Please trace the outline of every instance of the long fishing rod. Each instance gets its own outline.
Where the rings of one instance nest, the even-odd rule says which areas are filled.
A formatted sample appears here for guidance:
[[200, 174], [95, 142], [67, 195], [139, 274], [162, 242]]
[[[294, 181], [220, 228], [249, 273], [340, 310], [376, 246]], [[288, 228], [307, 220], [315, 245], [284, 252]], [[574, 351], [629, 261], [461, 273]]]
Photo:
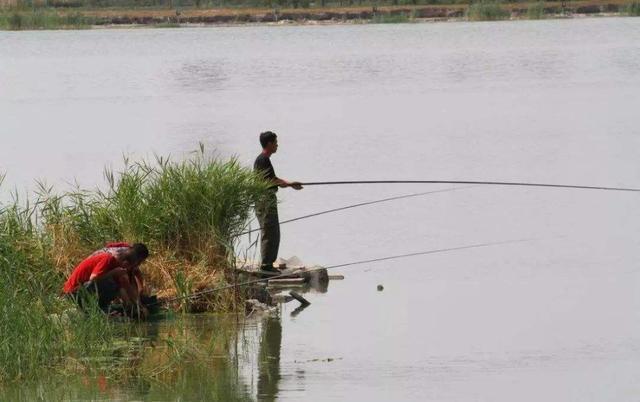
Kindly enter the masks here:
[[[634, 188], [578, 185], [519, 182], [481, 181], [457, 181], [435, 180], [363, 180], [359, 181], [334, 181], [312, 182], [299, 183], [304, 186], [333, 185], [375, 184], [456, 184], [479, 185], [514, 186], [537, 187], [577, 189], [615, 191], [640, 192], [640, 189]], [[417, 193], [354, 204], [302, 216], [279, 222], [279, 224], [284, 224], [321, 215], [357, 207], [424, 195], [458, 190], [460, 187], [447, 189]], [[262, 226], [239, 233], [237, 236], [246, 235], [261, 230]]]
[[[278, 222], [280, 225], [326, 214], [363, 206], [403, 199], [404, 199], [432, 194], [454, 191], [469, 188], [469, 186], [464, 187], [456, 187], [439, 190], [415, 193], [369, 201], [349, 205], [345, 206], [322, 211]], [[241, 233], [236, 236], [240, 236], [258, 231], [262, 229], [262, 227], [258, 227]]]
[[[396, 255], [389, 256], [338, 264], [325, 267], [320, 267], [304, 271], [305, 272], [313, 272], [325, 269], [325, 270], [377, 262], [411, 257], [423, 255], [443, 253], [468, 249], [485, 247], [529, 241], [531, 239], [522, 239], [518, 240], [512, 240], [496, 242], [474, 244], [470, 245], [446, 248]], [[186, 299], [190, 299], [200, 297], [204, 295], [232, 288], [254, 284], [290, 276], [298, 272], [293, 271], [272, 276], [268, 278], [261, 278], [223, 286], [194, 293], [190, 295], [180, 296], [165, 300], [159, 301], [151, 304], [149, 306], [164, 303], [169, 303]]]
[[555, 184], [541, 183], [519, 182], [483, 181], [459, 180], [362, 180], [358, 181], [334, 181], [312, 182], [299, 183], [304, 186], [327, 185], [342, 185], [365, 184], [453, 184], [476, 185], [514, 186], [539, 187], [577, 189], [617, 191], [640, 192], [640, 188], [615, 187], [601, 186], [574, 185], [570, 184]]

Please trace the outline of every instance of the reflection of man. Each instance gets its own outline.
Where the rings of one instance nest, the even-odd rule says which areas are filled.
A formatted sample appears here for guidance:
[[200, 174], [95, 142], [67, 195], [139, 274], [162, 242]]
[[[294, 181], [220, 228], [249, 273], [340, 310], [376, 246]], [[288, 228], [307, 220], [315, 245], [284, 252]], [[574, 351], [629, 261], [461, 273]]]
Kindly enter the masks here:
[[254, 163], [254, 170], [264, 176], [264, 178], [274, 184], [272, 195], [264, 203], [256, 206], [256, 213], [261, 229], [261, 269], [271, 271], [275, 270], [273, 264], [277, 258], [280, 240], [280, 232], [276, 193], [278, 187], [291, 187], [297, 190], [302, 189], [302, 185], [298, 182], [291, 182], [277, 177], [269, 157], [276, 152], [278, 147], [277, 135], [269, 130], [260, 134], [260, 143], [263, 149], [261, 153], [256, 159]]
[[279, 317], [268, 316], [262, 323], [262, 328], [259, 357], [259, 375], [257, 387], [259, 401], [275, 401], [278, 391], [278, 383], [280, 379], [280, 366], [279, 368], [282, 336], [282, 327]]

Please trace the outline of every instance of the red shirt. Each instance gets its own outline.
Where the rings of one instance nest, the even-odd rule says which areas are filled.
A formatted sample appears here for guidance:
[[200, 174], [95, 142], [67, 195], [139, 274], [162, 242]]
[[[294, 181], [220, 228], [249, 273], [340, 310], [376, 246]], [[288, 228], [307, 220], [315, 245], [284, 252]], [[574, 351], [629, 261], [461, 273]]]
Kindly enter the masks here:
[[108, 252], [100, 252], [89, 257], [84, 260], [75, 268], [65, 284], [63, 290], [64, 293], [70, 293], [74, 291], [85, 282], [89, 280], [91, 276], [99, 276], [119, 266], [118, 262], [112, 254]]

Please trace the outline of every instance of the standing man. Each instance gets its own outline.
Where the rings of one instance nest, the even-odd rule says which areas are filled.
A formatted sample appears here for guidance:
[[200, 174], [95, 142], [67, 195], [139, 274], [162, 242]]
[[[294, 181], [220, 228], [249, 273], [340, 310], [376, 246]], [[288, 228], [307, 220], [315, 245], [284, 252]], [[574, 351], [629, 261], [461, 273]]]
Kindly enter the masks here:
[[271, 195], [261, 204], [256, 206], [256, 213], [261, 229], [261, 269], [268, 271], [275, 271], [273, 264], [277, 258], [280, 240], [280, 232], [276, 193], [279, 187], [291, 187], [298, 191], [302, 189], [301, 183], [295, 181], [291, 182], [277, 177], [270, 159], [271, 155], [277, 152], [278, 146], [277, 135], [269, 130], [260, 134], [260, 143], [263, 149], [260, 155], [256, 159], [254, 163], [254, 171], [262, 175], [265, 179], [274, 184]]

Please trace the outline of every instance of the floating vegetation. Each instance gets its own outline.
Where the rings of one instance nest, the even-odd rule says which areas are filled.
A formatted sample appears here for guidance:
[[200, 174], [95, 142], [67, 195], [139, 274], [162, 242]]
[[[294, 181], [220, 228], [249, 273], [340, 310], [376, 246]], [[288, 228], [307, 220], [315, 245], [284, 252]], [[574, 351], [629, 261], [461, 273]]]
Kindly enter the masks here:
[[510, 16], [510, 12], [502, 7], [499, 3], [487, 2], [478, 2], [470, 5], [466, 12], [467, 19], [471, 21], [492, 21], [508, 19]]

